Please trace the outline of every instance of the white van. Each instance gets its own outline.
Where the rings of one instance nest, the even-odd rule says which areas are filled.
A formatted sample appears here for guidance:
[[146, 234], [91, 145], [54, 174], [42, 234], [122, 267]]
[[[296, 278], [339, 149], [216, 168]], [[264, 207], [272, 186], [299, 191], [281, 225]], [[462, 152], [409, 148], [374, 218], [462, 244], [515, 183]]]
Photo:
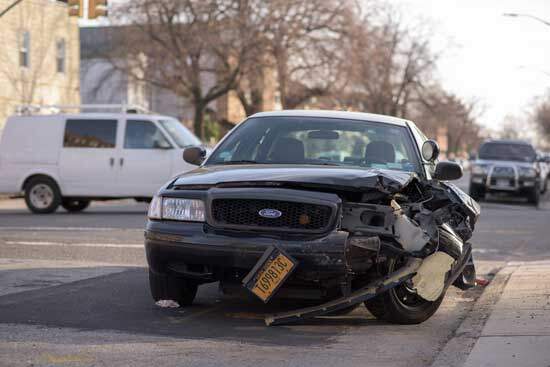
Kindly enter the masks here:
[[15, 196], [24, 195], [27, 206], [33, 213], [52, 213], [61, 205], [68, 211], [82, 211], [93, 199], [102, 200], [120, 198], [134, 198], [138, 200], [146, 200], [154, 195], [157, 190], [173, 176], [195, 167], [182, 160], [183, 147], [201, 145], [201, 141], [174, 118], [158, 115], [123, 113], [80, 113], [76, 114], [26, 115], [8, 117], [0, 142], [0, 194]]

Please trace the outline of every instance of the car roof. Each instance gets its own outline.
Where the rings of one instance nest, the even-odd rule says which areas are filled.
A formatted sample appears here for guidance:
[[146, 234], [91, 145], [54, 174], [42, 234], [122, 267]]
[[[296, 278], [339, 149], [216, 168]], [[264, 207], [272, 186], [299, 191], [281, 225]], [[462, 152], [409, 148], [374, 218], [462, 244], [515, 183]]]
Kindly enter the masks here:
[[375, 114], [359, 112], [324, 110], [282, 110], [280, 111], [260, 112], [249, 117], [316, 117], [335, 118], [366, 121], [392, 124], [402, 126], [407, 126], [408, 120], [390, 116]]
[[523, 140], [513, 139], [491, 139], [486, 141], [482, 144], [495, 143], [503, 144], [507, 144], [526, 145], [531, 146], [533, 145], [528, 142]]

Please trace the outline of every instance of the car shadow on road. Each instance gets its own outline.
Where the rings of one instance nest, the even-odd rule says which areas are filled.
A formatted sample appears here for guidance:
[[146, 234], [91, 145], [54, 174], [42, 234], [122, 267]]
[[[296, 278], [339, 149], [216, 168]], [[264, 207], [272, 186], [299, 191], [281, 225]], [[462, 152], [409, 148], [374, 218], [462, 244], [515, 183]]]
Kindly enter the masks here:
[[263, 320], [265, 314], [289, 309], [277, 304], [267, 305], [246, 299], [233, 297], [224, 297], [219, 294], [216, 284], [202, 286], [193, 306], [186, 308], [160, 308], [154, 304], [149, 293], [147, 273], [143, 268], [133, 268], [122, 272], [61, 285], [7, 295], [0, 297], [0, 323], [11, 323], [73, 328], [85, 330], [109, 330], [146, 335], [186, 338], [226, 339], [249, 343], [285, 345], [323, 345], [352, 325], [379, 324], [363, 307], [349, 316], [344, 316], [311, 320], [302, 325], [266, 327]]

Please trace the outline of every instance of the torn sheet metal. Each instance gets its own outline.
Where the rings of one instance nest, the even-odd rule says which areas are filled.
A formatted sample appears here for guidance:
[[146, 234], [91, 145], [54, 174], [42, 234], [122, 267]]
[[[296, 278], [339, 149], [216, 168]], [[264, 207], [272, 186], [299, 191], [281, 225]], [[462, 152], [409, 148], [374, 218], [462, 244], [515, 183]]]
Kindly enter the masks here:
[[435, 301], [440, 297], [445, 288], [445, 275], [450, 270], [452, 265], [455, 261], [451, 256], [441, 251], [437, 251], [424, 259], [417, 271], [417, 273], [412, 279], [413, 288], [414, 288], [419, 296], [428, 301]]

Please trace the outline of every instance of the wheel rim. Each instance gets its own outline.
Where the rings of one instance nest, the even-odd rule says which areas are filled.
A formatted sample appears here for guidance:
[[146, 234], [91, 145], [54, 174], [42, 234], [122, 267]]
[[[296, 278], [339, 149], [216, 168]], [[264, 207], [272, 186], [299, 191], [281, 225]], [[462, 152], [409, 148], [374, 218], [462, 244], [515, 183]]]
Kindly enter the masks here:
[[45, 184], [38, 184], [33, 186], [30, 191], [29, 198], [33, 206], [39, 209], [43, 209], [47, 208], [53, 204], [54, 198], [54, 193], [51, 187]]
[[[429, 302], [421, 298], [413, 288], [410, 280], [406, 282], [401, 284], [396, 287], [389, 290], [393, 297], [396, 302], [402, 307], [407, 309], [411, 311], [415, 311], [420, 309], [426, 306]], [[400, 259], [396, 261], [391, 261], [389, 265], [389, 271], [390, 273], [396, 270], [401, 267], [404, 263], [404, 259]]]

